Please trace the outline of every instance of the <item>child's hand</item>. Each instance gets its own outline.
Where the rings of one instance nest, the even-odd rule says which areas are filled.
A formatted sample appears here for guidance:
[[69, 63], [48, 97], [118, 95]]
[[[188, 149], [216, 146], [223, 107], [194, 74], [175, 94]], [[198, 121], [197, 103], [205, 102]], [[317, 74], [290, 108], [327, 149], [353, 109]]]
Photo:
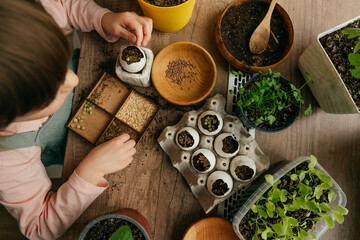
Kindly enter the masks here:
[[151, 38], [152, 27], [152, 19], [146, 17], [140, 16], [133, 12], [123, 12], [121, 13], [107, 13], [103, 16], [102, 21], [102, 26], [106, 31], [115, 36], [122, 37], [134, 43], [139, 47], [141, 45], [145, 46], [149, 42]]
[[127, 134], [122, 134], [122, 135], [111, 140], [98, 146], [91, 151], [79, 165], [76, 169], [77, 175], [86, 181], [94, 185], [96, 185], [103, 179], [104, 175], [112, 173], [120, 170], [126, 167], [133, 160], [133, 156], [136, 152], [134, 140], [130, 140], [130, 136]]

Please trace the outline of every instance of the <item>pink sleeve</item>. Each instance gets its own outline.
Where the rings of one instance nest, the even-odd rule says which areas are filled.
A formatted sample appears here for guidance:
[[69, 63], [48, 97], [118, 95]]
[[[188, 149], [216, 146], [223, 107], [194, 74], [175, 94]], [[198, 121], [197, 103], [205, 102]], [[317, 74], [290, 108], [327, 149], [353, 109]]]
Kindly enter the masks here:
[[106, 40], [110, 42], [115, 42], [119, 38], [104, 31], [101, 24], [101, 20], [105, 13], [111, 12], [109, 9], [103, 8], [98, 5], [92, 0], [38, 0], [49, 14], [53, 17], [60, 27], [66, 32], [72, 29], [76, 29], [85, 32], [89, 32], [95, 30]]
[[[9, 212], [18, 220], [21, 232], [27, 237], [31, 239], [54, 239], [62, 235], [80, 215], [106, 188], [108, 184], [104, 178], [103, 187], [93, 185], [81, 179], [75, 172], [70, 176], [69, 180], [60, 187], [56, 193], [50, 192], [51, 183], [47, 175], [44, 167], [40, 159], [40, 147], [31, 147], [18, 150], [7, 151], [1, 153], [0, 178], [0, 203], [4, 205]], [[24, 161], [24, 154], [35, 157], [27, 161]], [[34, 155], [34, 149], [38, 148]]]

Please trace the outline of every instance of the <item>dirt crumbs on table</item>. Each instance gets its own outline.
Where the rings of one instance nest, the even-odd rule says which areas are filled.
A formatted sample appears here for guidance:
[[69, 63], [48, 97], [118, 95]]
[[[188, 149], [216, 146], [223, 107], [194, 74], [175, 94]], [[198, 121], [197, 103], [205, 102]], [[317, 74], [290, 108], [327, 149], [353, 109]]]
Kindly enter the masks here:
[[225, 14], [221, 23], [221, 36], [225, 46], [232, 56], [244, 64], [251, 66], [268, 66], [277, 62], [283, 58], [288, 41], [288, 35], [285, 23], [280, 14], [275, 8], [271, 18], [271, 30], [278, 41], [278, 44], [274, 37], [270, 33], [269, 43], [265, 51], [258, 55], [252, 54], [249, 47], [249, 42], [252, 34], [257, 27], [264, 18], [269, 7], [268, 3], [257, 1], [253, 1], [249, 2], [245, 2], [240, 5], [231, 7]]
[[206, 115], [201, 119], [201, 123], [202, 127], [210, 132], [212, 132], [218, 129], [219, 123], [219, 121], [216, 115]]
[[181, 146], [185, 148], [186, 148], [190, 147], [194, 145], [194, 139], [191, 134], [187, 131], [183, 131], [179, 134], [178, 135], [178, 141]]
[[222, 146], [222, 151], [225, 153], [233, 153], [238, 150], [239, 144], [232, 136], [227, 136], [222, 140], [223, 148]]
[[217, 196], [221, 196], [225, 194], [229, 189], [227, 183], [226, 183], [221, 179], [217, 179], [212, 185], [212, 192]]
[[243, 166], [237, 166], [235, 170], [235, 173], [238, 178], [242, 180], [247, 180], [251, 179], [254, 173], [254, 170], [251, 168], [245, 165], [241, 165]]
[[169, 7], [179, 5], [188, 1], [189, 0], [143, 0], [146, 2], [153, 5], [163, 7]]
[[139, 94], [134, 91], [132, 91], [119, 111], [116, 116], [119, 119], [135, 130], [140, 133], [144, 131], [151, 120], [158, 110], [158, 106]]
[[130, 135], [130, 138], [135, 140], [136, 141], [138, 140], [139, 136], [139, 134], [134, 130], [127, 126], [119, 120], [118, 119], [114, 119], [101, 137], [98, 141], [97, 144], [100, 144], [112, 139], [116, 137], [122, 135], [120, 134], [126, 133]]
[[191, 61], [189, 61], [181, 59], [170, 61], [165, 72], [165, 76], [173, 83], [175, 83], [181, 86], [182, 82], [187, 79], [188, 79], [190, 83], [196, 79], [194, 77], [198, 74], [193, 70], [196, 68]]
[[131, 223], [127, 221], [121, 219], [115, 218], [109, 218], [96, 223], [88, 232], [84, 238], [84, 240], [108, 240], [113, 233], [122, 226], [126, 225], [129, 226], [133, 235], [133, 239], [136, 240], [143, 240], [147, 239], [145, 237], [138, 227]]
[[199, 171], [205, 171], [209, 169], [210, 167], [210, 161], [201, 153], [197, 154], [199, 155], [194, 156], [193, 160], [193, 164], [195, 168]]
[[351, 69], [353, 69], [348, 59], [348, 55], [353, 52], [355, 46], [359, 39], [357, 38], [348, 39], [348, 35], [342, 34], [341, 30], [348, 28], [360, 28], [360, 20], [358, 20], [334, 32], [324, 36], [325, 37], [320, 38], [320, 42], [337, 70], [348, 90], [358, 108], [360, 109], [360, 79], [357, 79], [351, 75]]
[[145, 56], [143, 54], [137, 47], [133, 46], [128, 46], [123, 50], [121, 58], [122, 58], [122, 60], [127, 62], [127, 64], [130, 64], [138, 62]]

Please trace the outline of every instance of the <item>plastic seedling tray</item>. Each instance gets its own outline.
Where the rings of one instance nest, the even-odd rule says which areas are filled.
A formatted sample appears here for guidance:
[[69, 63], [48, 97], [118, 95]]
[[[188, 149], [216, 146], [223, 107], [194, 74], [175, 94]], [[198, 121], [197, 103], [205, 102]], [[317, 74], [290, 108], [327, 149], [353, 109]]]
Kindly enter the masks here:
[[[248, 199], [241, 207], [234, 216], [233, 221], [233, 226], [236, 233], [241, 240], [246, 240], [241, 234], [238, 227], [242, 219], [250, 209], [253, 204], [255, 204], [259, 197], [263, 195], [271, 186], [271, 185], [264, 180], [260, 182], [258, 178], [258, 183], [256, 187], [255, 184], [250, 187], [255, 190]], [[301, 157], [293, 161], [290, 161], [283, 166], [272, 174], [275, 182], [277, 181], [287, 173], [291, 170], [305, 161], [310, 162], [310, 157]], [[332, 178], [333, 185], [330, 189], [334, 191], [337, 195], [336, 199], [330, 204], [339, 206], [344, 207], [346, 206], [347, 199], [345, 194], [338, 184]], [[328, 228], [324, 220], [320, 222], [316, 223], [310, 232], [316, 235], [318, 239], [326, 232]], [[315, 168], [329, 176], [331, 176], [323, 169], [318, 162], [315, 167]]]

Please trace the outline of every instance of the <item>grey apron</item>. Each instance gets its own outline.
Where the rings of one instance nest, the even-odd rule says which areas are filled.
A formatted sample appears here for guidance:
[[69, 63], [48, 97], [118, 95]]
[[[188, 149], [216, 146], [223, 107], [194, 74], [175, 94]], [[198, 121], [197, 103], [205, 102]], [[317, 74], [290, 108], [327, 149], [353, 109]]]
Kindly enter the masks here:
[[[9, 136], [0, 137], [0, 152], [34, 146], [40, 146], [42, 151], [41, 154], [41, 159], [44, 165], [48, 166], [52, 164], [63, 164], [65, 152], [67, 132], [67, 128], [65, 126], [71, 114], [72, 102], [74, 91], [72, 91], [67, 97], [59, 110], [52, 115], [38, 131], [25, 132]], [[77, 72], [77, 68], [80, 49], [75, 49], [71, 55], [69, 63], [69, 68], [76, 73]]]

